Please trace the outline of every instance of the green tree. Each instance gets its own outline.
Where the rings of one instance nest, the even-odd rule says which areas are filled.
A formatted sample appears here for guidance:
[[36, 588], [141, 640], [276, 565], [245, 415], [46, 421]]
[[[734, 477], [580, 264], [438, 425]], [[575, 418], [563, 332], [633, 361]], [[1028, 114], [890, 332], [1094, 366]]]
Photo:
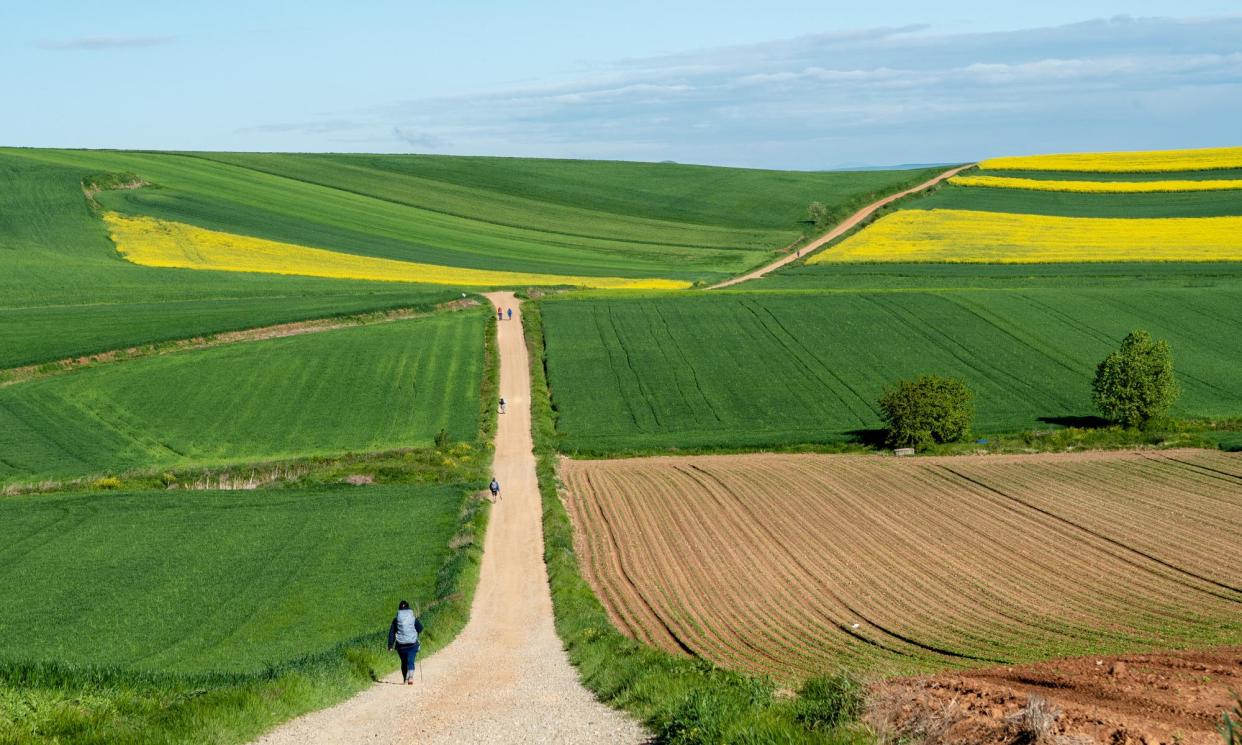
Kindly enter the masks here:
[[827, 206], [820, 202], [816, 201], [809, 204], [807, 210], [807, 221], [813, 223], [817, 230], [822, 230], [828, 227], [830, 216]]
[[1097, 409], [1105, 418], [1128, 427], [1138, 427], [1166, 414], [1180, 393], [1174, 374], [1171, 349], [1166, 341], [1155, 341], [1146, 330], [1134, 330], [1124, 338], [1118, 351], [1110, 353], [1097, 367], [1093, 385], [1093, 400]]
[[931, 376], [921, 376], [913, 381], [899, 380], [894, 387], [885, 389], [879, 401], [882, 416], [887, 426], [887, 443], [893, 447], [924, 447], [933, 443], [941, 443], [959, 440], [969, 433], [974, 416], [973, 394], [963, 380]]

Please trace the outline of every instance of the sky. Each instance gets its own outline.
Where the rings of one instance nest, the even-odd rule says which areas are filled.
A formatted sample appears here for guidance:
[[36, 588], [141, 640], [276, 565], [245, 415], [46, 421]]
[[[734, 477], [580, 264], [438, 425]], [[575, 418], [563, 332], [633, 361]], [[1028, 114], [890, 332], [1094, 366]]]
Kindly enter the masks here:
[[968, 161], [995, 155], [1111, 149], [1147, 149], [1242, 145], [1242, 0], [1042, 0], [1036, 3], [959, 0], [846, 4], [805, 0], [629, 0], [625, 2], [455, 0], [451, 3], [397, 2], [96, 2], [45, 1], [0, 3], [0, 146], [221, 150], [411, 152], [641, 160], [798, 169]]

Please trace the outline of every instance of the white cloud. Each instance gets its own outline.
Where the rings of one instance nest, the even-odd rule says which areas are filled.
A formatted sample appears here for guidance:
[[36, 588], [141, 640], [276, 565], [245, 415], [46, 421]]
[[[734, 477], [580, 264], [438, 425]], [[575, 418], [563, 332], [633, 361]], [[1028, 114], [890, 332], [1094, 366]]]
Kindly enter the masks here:
[[[1005, 152], [1237, 144], [1236, 123], [1242, 114], [1242, 16], [1190, 21], [1119, 18], [1016, 32], [934, 35], [920, 25], [806, 36], [788, 40], [622, 61], [574, 79], [496, 91], [490, 94], [399, 102], [356, 114], [398, 142], [417, 147], [443, 147], [451, 141], [455, 152], [590, 157], [624, 157], [788, 167], [822, 167], [845, 162], [957, 161]], [[1193, 130], [1169, 126], [1179, 112], [1152, 110], [1162, 96], [1201, 117]]]

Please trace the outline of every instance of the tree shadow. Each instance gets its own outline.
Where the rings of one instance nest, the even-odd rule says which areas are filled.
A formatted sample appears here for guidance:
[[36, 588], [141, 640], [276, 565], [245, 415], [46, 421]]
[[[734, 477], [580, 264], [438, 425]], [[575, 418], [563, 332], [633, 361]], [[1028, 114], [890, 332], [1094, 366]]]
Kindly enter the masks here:
[[883, 448], [886, 443], [887, 430], [882, 428], [876, 428], [874, 429], [860, 429], [850, 430], [844, 433], [850, 438], [850, 442], [873, 448]]
[[1097, 416], [1071, 416], [1039, 417], [1038, 421], [1048, 424], [1065, 427], [1071, 427], [1083, 429], [1096, 429], [1108, 427], [1112, 424], [1107, 420]]

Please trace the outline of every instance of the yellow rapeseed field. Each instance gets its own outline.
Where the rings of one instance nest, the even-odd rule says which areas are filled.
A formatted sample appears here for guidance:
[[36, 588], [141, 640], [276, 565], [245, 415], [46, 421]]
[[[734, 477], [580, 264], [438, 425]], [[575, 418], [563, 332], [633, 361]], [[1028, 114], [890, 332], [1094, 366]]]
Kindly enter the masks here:
[[1085, 153], [1052, 154], [1048, 155], [1002, 157], [982, 161], [979, 166], [986, 169], [1086, 171], [1097, 172], [1145, 172], [1201, 170], [1242, 167], [1242, 147], [1230, 147], [1182, 150]]
[[1167, 218], [1157, 219], [1084, 218], [956, 210], [905, 210], [890, 214], [835, 246], [812, 257], [807, 263], [844, 262], [984, 262], [1007, 263], [1138, 261], [1223, 261], [1242, 260], [1242, 217]]
[[949, 179], [949, 183], [960, 186], [1022, 189], [1048, 191], [1101, 193], [1134, 193], [1230, 190], [1242, 189], [1242, 179], [1131, 181], [1091, 181], [1039, 179], [978, 175], [956, 176]]
[[146, 217], [131, 217], [110, 212], [103, 215], [113, 241], [122, 255], [134, 263], [146, 266], [284, 274], [332, 278], [474, 286], [565, 285], [607, 289], [684, 289], [691, 285], [686, 281], [663, 279], [633, 279], [609, 277], [588, 277], [482, 270], [409, 262], [350, 254], [210, 230], [185, 224]]

